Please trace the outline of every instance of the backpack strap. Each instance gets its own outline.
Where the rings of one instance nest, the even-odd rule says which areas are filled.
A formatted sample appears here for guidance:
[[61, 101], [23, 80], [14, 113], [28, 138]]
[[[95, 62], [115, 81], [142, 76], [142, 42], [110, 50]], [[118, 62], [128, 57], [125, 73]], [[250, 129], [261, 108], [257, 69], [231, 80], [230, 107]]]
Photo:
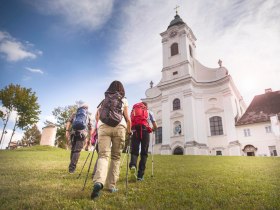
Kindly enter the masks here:
[[99, 104], [97, 107], [98, 108], [101, 106], [105, 99], [103, 99]]

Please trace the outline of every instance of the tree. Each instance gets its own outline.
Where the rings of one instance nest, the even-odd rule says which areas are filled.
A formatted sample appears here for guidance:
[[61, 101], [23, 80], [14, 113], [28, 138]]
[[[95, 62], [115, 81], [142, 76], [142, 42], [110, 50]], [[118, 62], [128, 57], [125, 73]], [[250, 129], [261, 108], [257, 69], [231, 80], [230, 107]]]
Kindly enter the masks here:
[[66, 138], [65, 134], [66, 130], [66, 123], [73, 113], [75, 113], [78, 107], [78, 105], [70, 105], [68, 106], [55, 108], [53, 112], [52, 113], [56, 119], [57, 121], [57, 127], [58, 125], [56, 136], [56, 141], [55, 143], [58, 147], [63, 148], [67, 148], [66, 142]]
[[39, 119], [39, 115], [41, 111], [38, 109], [40, 108], [38, 103], [37, 102], [37, 98], [34, 91], [33, 93], [31, 88], [28, 89], [19, 85], [10, 84], [10, 85], [5, 87], [4, 89], [0, 90], [0, 99], [4, 108], [6, 108], [6, 121], [4, 122], [4, 126], [1, 138], [1, 142], [2, 140], [3, 134], [7, 124], [9, 120], [10, 115], [12, 111], [15, 111], [17, 115], [12, 134], [9, 143], [9, 145], [12, 140], [12, 138], [15, 132], [16, 128], [19, 128], [25, 130], [36, 123]]
[[38, 145], [40, 144], [41, 134], [41, 133], [38, 128], [37, 125], [33, 125], [32, 127], [26, 130], [20, 144], [24, 146], [31, 146]]

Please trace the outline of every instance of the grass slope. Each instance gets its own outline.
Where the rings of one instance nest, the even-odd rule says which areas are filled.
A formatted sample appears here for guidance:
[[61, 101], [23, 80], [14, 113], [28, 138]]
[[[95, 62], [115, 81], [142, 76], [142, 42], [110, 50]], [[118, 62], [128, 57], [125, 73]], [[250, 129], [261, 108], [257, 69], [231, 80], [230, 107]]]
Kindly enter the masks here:
[[144, 182], [129, 183], [127, 196], [126, 194], [125, 179], [126, 167], [124, 163], [121, 169], [120, 179], [118, 183], [119, 192], [112, 194], [107, 191], [102, 191], [101, 197], [95, 201], [90, 200], [90, 195], [92, 188], [92, 180], [88, 180], [85, 190], [81, 192], [88, 167], [86, 166], [80, 179], [76, 179], [89, 152], [82, 152], [76, 173], [72, 175], [67, 173], [67, 167], [69, 163], [69, 151], [48, 147], [36, 147], [29, 149], [10, 151], [0, 151], [0, 209], [280, 209], [280, 158], [260, 157], [185, 156], [154, 156], [154, 178], [151, 177], [151, 157], [148, 158], [146, 173]]

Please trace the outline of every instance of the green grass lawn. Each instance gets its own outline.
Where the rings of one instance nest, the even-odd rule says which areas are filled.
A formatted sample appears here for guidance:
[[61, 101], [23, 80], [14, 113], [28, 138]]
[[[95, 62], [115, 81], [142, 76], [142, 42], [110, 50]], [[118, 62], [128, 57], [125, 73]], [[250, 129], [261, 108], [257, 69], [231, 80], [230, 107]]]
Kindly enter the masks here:
[[118, 183], [119, 192], [112, 194], [107, 191], [103, 191], [99, 199], [95, 201], [89, 200], [92, 188], [92, 182], [89, 178], [84, 192], [82, 189], [88, 167], [86, 166], [80, 179], [76, 179], [89, 152], [82, 152], [76, 173], [71, 175], [67, 173], [70, 152], [65, 150], [43, 146], [29, 149], [10, 151], [0, 151], [0, 209], [124, 209], [241, 209], [280, 209], [280, 158], [262, 157], [184, 156], [154, 156], [154, 177], [151, 177], [151, 157], [148, 158], [147, 167], [144, 181], [135, 183], [129, 182], [127, 195], [125, 184], [126, 164], [124, 163], [121, 169], [120, 179]]

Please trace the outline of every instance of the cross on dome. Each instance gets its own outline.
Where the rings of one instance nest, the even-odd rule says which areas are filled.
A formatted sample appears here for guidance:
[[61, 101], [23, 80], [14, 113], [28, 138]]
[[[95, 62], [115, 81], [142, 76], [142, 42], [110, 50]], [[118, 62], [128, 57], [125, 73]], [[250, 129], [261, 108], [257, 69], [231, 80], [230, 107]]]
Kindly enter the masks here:
[[178, 13], [178, 8], [181, 6], [176, 5], [176, 7], [174, 8], [176, 11], [176, 16]]

